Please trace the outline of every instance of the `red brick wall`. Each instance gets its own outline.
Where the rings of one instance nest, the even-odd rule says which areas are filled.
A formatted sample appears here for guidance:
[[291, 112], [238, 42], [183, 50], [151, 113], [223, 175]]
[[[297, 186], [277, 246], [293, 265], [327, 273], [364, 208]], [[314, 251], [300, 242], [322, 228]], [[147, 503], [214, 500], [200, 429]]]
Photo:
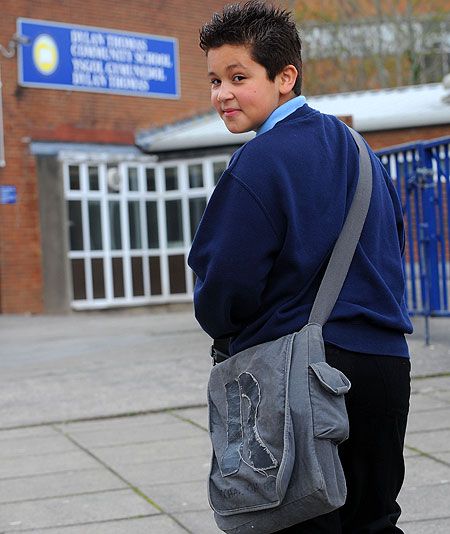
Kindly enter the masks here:
[[211, 0], [207, 2], [200, 0], [131, 0], [124, 2], [113, 0], [45, 0], [37, 2], [33, 0], [1, 0], [0, 43], [5, 47], [16, 30], [16, 18], [21, 17], [109, 28], [126, 31], [175, 37], [179, 40], [181, 100], [173, 100], [18, 87], [17, 82], [17, 58], [5, 59], [0, 55], [4, 117], [6, 168], [0, 168], [0, 184], [16, 185], [19, 201], [14, 205], [0, 205], [0, 311], [4, 313], [43, 312], [39, 208], [35, 162], [29, 151], [29, 140], [44, 140], [133, 144], [135, 131], [180, 119], [209, 109], [209, 85], [206, 77], [203, 53], [197, 46], [198, 27], [225, 3], [221, 0]]
[[384, 131], [362, 132], [365, 138], [371, 147], [375, 150], [395, 145], [414, 142], [414, 141], [427, 140], [446, 136], [450, 136], [450, 124], [446, 124], [442, 125], [438, 125], [412, 128], [407, 128]]

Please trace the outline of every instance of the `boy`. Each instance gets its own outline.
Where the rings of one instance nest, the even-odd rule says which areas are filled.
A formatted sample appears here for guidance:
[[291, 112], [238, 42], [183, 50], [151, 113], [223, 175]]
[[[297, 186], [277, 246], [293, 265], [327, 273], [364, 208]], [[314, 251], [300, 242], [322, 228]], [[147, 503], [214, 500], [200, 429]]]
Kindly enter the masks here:
[[[200, 46], [206, 52], [212, 104], [232, 133], [255, 130], [257, 135], [234, 154], [211, 198], [195, 237], [188, 263], [197, 275], [194, 299], [196, 316], [203, 329], [214, 339], [229, 339], [226, 352], [232, 355], [244, 349], [299, 330], [305, 325], [332, 249], [344, 222], [358, 179], [358, 150], [347, 128], [338, 120], [310, 108], [301, 94], [301, 46], [295, 24], [287, 13], [257, 0], [245, 4], [228, 6], [200, 30]], [[403, 532], [395, 525], [401, 512], [396, 500], [404, 478], [403, 446], [409, 402], [409, 356], [404, 334], [412, 331], [403, 296], [405, 287], [401, 264], [404, 241], [401, 207], [395, 189], [378, 159], [370, 151], [373, 170], [373, 191], [368, 216], [345, 283], [335, 307], [323, 330], [328, 363], [344, 372], [353, 384], [346, 399], [350, 425], [350, 438], [340, 446], [340, 455], [347, 481], [348, 495], [346, 503], [341, 509], [284, 530], [293, 533], [380, 533]]]

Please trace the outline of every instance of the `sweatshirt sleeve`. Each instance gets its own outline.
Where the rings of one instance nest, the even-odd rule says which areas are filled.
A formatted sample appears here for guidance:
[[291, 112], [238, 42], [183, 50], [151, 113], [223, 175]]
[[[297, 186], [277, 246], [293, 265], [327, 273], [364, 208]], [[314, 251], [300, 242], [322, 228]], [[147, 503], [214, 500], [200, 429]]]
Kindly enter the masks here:
[[242, 330], [259, 308], [268, 277], [281, 241], [268, 211], [255, 194], [238, 178], [226, 171], [220, 180], [209, 202], [194, 239], [188, 262], [197, 277], [194, 293], [194, 305], [196, 317], [202, 328], [213, 338], [233, 336]]

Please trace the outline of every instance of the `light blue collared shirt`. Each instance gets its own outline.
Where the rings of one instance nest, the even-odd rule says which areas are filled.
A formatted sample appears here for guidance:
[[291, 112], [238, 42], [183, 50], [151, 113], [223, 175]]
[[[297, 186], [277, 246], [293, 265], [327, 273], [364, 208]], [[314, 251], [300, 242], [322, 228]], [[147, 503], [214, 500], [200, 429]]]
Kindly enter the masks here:
[[268, 131], [275, 126], [275, 124], [282, 120], [305, 104], [306, 100], [304, 96], [300, 95], [288, 101], [280, 106], [274, 110], [264, 122], [258, 130], [256, 130], [256, 135], [259, 135]]

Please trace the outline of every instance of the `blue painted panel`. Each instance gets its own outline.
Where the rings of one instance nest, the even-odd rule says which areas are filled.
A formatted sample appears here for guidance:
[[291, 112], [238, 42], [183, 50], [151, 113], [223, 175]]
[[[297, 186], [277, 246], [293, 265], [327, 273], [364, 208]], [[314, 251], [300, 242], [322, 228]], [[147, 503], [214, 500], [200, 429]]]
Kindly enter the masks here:
[[18, 64], [18, 83], [23, 86], [58, 89], [88, 91], [163, 98], [179, 98], [179, 81], [178, 44], [176, 39], [100, 28], [18, 18], [17, 27], [18, 34], [29, 38], [29, 42], [19, 47]]
[[0, 204], [15, 204], [17, 200], [17, 193], [16, 188], [15, 186], [7, 185], [0, 185]]

